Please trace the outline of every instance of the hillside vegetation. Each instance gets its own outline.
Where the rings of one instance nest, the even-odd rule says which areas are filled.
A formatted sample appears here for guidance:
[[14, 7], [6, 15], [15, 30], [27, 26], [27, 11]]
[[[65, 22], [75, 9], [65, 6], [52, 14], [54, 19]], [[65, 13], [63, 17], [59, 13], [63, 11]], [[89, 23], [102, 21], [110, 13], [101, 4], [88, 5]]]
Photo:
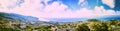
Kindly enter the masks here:
[[[38, 22], [33, 23], [29, 22], [24, 22], [20, 20], [14, 19], [13, 18], [4, 16], [4, 14], [0, 14], [0, 31], [120, 31], [120, 20], [116, 20], [112, 19], [107, 21], [105, 21], [94, 19], [89, 19], [84, 21], [72, 22], [65, 22], [61, 23], [63, 22], [58, 22], [54, 23], [46, 24]], [[47, 23], [49, 22], [44, 22]]]

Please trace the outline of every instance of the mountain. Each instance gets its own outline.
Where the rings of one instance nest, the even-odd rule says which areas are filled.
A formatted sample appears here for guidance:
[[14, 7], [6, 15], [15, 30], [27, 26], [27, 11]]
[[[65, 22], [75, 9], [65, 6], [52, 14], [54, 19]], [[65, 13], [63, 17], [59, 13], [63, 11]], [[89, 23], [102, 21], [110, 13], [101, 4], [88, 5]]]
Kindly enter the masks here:
[[18, 15], [20, 14], [8, 13], [0, 12], [0, 16], [3, 17], [4, 17], [16, 20], [21, 21], [34, 22], [38, 22], [39, 21], [41, 23], [48, 23], [46, 24], [50, 23], [50, 24], [58, 22], [70, 22], [83, 21], [89, 19], [94, 19], [103, 20], [104, 21], [113, 19], [120, 20], [120, 15], [112, 15], [100, 16], [93, 18], [88, 18], [90, 17], [86, 18], [62, 18], [64, 19], [58, 18], [52, 18], [48, 19], [52, 21], [47, 22], [39, 20], [37, 17], [28, 16]]
[[104, 20], [105, 21], [113, 19], [118, 20], [120, 20], [120, 15], [106, 15], [108, 16], [99, 17], [96, 19]]
[[[33, 25], [37, 24], [42, 25], [46, 25], [55, 24], [55, 22], [47, 22], [39, 20], [37, 17], [28, 16], [18, 15], [20, 14], [8, 13], [0, 12], [0, 21], [13, 21], [17, 21], [21, 23], [24, 23], [35, 24]], [[4, 19], [5, 20], [3, 20], [3, 19]]]
[[96, 19], [104, 21], [111, 20], [111, 19], [120, 20], [120, 15], [107, 15], [105, 16], [95, 16], [91, 18], [92, 17], [82, 18], [61, 18], [63, 19], [59, 18], [52, 18], [48, 20], [50, 20], [54, 22], [71, 22], [84, 21], [90, 19]]
[[11, 18], [12, 19], [22, 21], [39, 21], [38, 18], [30, 16], [25, 16], [17, 14], [12, 13], [8, 13], [0, 12], [0, 16], [3, 17]]

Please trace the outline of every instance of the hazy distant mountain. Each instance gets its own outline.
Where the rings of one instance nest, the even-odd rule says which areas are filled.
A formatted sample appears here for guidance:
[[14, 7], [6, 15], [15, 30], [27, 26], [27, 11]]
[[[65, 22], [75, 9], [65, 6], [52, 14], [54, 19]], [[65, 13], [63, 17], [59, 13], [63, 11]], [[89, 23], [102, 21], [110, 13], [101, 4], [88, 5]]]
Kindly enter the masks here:
[[100, 20], [106, 20], [104, 21], [114, 19], [116, 20], [120, 20], [120, 15], [109, 15], [105, 16], [96, 18]]
[[15, 20], [24, 21], [28, 21], [32, 22], [30, 21], [38, 22], [39, 21], [41, 23], [52, 23], [50, 24], [57, 22], [69, 22], [82, 21], [89, 19], [94, 19], [105, 20], [109, 20], [113, 19], [120, 20], [120, 15], [111, 15], [107, 16], [109, 15], [100, 17], [90, 18], [70, 18], [58, 19], [60, 18], [48, 19], [52, 21], [48, 22], [46, 22], [38, 20], [38, 18], [36, 17], [28, 16], [18, 15], [20, 14], [7, 13], [0, 12], [0, 17], [5, 17], [10, 18]]
[[19, 21], [23, 22], [32, 23], [44, 25], [50, 24], [54, 24], [56, 22], [49, 22], [41, 21], [36, 17], [29, 16], [25, 16], [17, 14], [9, 13], [0, 12], [0, 22], [1, 20], [1, 19], [8, 18], [4, 20], [12, 19], [8, 21]]
[[4, 17], [11, 18], [15, 20], [24, 21], [39, 21], [38, 18], [30, 16], [25, 16], [17, 14], [10, 13], [6, 13], [0, 12], [0, 17]]
[[104, 16], [100, 16], [91, 18], [90, 17], [86, 18], [66, 18], [60, 19], [62, 18], [52, 18], [48, 20], [51, 20], [55, 22], [71, 22], [82, 21], [90, 19], [96, 19], [104, 21], [113, 19], [118, 20], [120, 20], [120, 15], [108, 15]]

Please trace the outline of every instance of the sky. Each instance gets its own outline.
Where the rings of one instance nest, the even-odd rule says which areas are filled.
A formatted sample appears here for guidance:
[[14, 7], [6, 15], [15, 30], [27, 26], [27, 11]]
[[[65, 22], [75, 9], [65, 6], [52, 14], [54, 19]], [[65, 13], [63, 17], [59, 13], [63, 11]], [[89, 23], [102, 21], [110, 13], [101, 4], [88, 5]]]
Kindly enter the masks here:
[[[80, 20], [78, 19], [74, 19], [77, 18], [90, 18], [101, 17], [111, 15], [120, 15], [120, 8], [119, 10], [120, 6], [119, 5], [120, 1], [119, 3], [120, 0], [0, 0], [0, 12], [13, 13], [14, 13], [27, 16], [33, 16], [39, 18], [39, 20], [44, 21], [59, 21], [61, 20], [55, 20], [58, 19], [64, 19], [61, 21], [67, 20], [72, 20], [70, 21], [75, 20]], [[74, 18], [72, 19], [66, 19], [68, 18]]]

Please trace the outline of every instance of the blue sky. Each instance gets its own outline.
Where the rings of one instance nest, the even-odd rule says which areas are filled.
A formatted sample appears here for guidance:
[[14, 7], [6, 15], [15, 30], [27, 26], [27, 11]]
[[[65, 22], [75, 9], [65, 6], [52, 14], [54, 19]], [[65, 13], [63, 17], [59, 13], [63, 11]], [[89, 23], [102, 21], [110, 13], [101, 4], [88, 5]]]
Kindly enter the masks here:
[[[120, 8], [119, 4], [120, 6], [119, 2], [120, 4], [119, 0], [0, 0], [0, 12], [13, 13], [14, 13], [27, 16], [31, 16], [39, 18], [39, 20], [44, 21], [62, 21], [60, 20], [65, 21], [80, 20], [80, 18], [90, 18], [91, 19], [92, 18], [101, 17], [113, 15], [113, 16], [120, 15], [120, 9], [118, 8]], [[71, 19], [72, 18], [74, 19]]]

